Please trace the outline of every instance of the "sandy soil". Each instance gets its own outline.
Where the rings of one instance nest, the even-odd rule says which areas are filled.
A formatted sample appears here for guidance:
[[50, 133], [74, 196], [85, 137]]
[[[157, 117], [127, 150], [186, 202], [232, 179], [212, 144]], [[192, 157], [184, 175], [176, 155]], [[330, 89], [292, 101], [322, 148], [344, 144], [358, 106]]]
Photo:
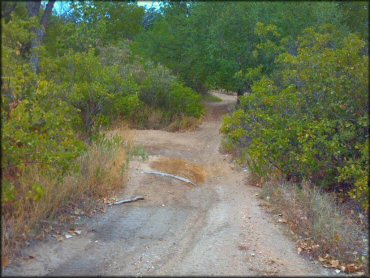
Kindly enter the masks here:
[[[246, 184], [247, 172], [235, 168], [227, 155], [220, 154], [219, 149], [221, 138], [219, 129], [223, 115], [232, 109], [236, 101], [235, 96], [217, 94], [224, 102], [207, 104], [208, 113], [203, 124], [196, 131], [181, 133], [172, 133], [156, 130], [135, 130], [137, 144], [142, 145], [150, 155], [147, 161], [136, 160], [131, 163], [129, 171], [129, 181], [122, 193], [122, 198], [139, 195], [144, 196], [146, 200], [110, 207], [106, 213], [98, 215], [86, 221], [81, 228], [82, 234], [61, 242], [52, 239], [35, 244], [23, 250], [24, 256], [32, 255], [35, 259], [16, 261], [4, 271], [2, 275], [46, 275], [50, 276], [69, 275], [235, 275], [243, 276], [270, 275], [307, 275], [314, 276], [332, 275], [334, 274], [298, 255], [294, 244], [285, 234], [282, 227], [258, 206], [257, 194], [260, 189]], [[153, 162], [164, 158], [168, 160], [179, 159], [204, 168], [205, 180], [196, 186], [190, 186], [183, 182], [170, 178], [145, 174], [142, 170], [150, 170]]]

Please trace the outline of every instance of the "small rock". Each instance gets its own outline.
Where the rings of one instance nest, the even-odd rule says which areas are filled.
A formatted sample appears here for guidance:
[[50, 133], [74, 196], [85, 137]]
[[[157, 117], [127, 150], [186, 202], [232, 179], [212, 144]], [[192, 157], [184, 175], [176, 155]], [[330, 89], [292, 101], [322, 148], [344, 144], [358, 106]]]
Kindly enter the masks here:
[[341, 271], [339, 269], [336, 269], [335, 271], [338, 275]]
[[256, 255], [253, 253], [251, 253], [251, 256], [254, 257]]
[[65, 237], [67, 239], [72, 238], [72, 235], [68, 234], [66, 234]]

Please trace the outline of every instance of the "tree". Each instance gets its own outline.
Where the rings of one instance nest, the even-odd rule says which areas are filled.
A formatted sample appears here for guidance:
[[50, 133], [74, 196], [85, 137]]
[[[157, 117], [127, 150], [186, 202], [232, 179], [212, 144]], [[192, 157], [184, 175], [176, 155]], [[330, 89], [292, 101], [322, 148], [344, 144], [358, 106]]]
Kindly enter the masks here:
[[348, 33], [347, 22], [356, 28], [350, 19], [357, 18], [356, 14], [360, 15], [362, 29], [366, 25], [364, 3], [361, 4], [359, 9], [351, 9], [350, 16], [345, 15], [350, 12], [342, 8], [335, 2], [312, 3], [278, 2], [271, 3], [257, 2], [239, 2], [235, 3], [217, 2], [208, 3], [200, 2], [185, 3], [181, 2], [165, 2], [161, 10], [161, 17], [147, 30], [139, 35], [134, 43], [134, 52], [167, 66], [182, 78], [186, 84], [196, 90], [203, 92], [210, 88], [220, 88], [243, 92], [249, 89], [235, 74], [241, 71], [245, 73], [250, 68], [258, 67], [264, 58], [265, 69], [272, 66], [274, 54], [265, 52], [266, 57], [254, 56], [255, 47], [257, 43], [262, 47], [268, 47], [268, 43], [273, 44], [277, 42], [276, 38], [266, 38], [263, 46], [258, 35], [254, 32], [256, 24], [260, 22], [266, 26], [274, 25], [280, 38], [285, 40], [284, 47], [293, 52], [298, 48], [293, 43], [302, 30], [311, 26], [316, 26], [326, 23], [334, 24], [343, 34]]
[[[55, 0], [50, 0], [46, 5], [45, 9], [41, 18], [39, 22], [41, 25], [33, 30], [36, 35], [32, 41], [31, 46], [31, 62], [34, 72], [39, 73], [40, 69], [39, 64], [39, 55], [38, 51], [42, 45], [46, 32], [48, 28], [50, 19], [52, 12], [53, 7], [55, 3]], [[30, 17], [39, 17], [40, 13], [41, 5], [41, 0], [31, 1], [27, 2], [28, 13]]]

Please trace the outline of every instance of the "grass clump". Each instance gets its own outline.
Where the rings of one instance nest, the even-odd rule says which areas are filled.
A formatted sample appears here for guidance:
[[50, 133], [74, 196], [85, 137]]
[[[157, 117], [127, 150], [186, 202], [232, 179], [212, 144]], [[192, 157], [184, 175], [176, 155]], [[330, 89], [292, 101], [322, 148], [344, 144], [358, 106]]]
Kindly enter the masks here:
[[144, 161], [146, 161], [149, 157], [149, 155], [147, 151], [141, 146], [134, 146], [130, 152], [129, 155], [132, 157], [139, 157]]
[[201, 124], [202, 118], [199, 119], [194, 117], [188, 116], [182, 116], [184, 117], [180, 117], [172, 122], [172, 123], [168, 125], [166, 129], [169, 131], [191, 131], [196, 129]]

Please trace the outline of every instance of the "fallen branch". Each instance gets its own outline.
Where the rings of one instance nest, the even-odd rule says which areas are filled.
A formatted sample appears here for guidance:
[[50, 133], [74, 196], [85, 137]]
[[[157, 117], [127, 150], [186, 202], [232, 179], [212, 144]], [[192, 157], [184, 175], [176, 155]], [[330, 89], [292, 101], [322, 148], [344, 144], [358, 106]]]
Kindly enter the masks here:
[[143, 171], [143, 173], [151, 174], [156, 175], [167, 177], [169, 177], [174, 178], [179, 180], [193, 185], [195, 186], [197, 185], [193, 183], [193, 182], [188, 179], [178, 176], [166, 173], [155, 171]]
[[130, 199], [122, 200], [116, 202], [111, 205], [117, 205], [125, 203], [128, 203], [140, 200], [144, 200], [144, 197], [140, 196], [136, 196], [138, 197], [134, 197]]

